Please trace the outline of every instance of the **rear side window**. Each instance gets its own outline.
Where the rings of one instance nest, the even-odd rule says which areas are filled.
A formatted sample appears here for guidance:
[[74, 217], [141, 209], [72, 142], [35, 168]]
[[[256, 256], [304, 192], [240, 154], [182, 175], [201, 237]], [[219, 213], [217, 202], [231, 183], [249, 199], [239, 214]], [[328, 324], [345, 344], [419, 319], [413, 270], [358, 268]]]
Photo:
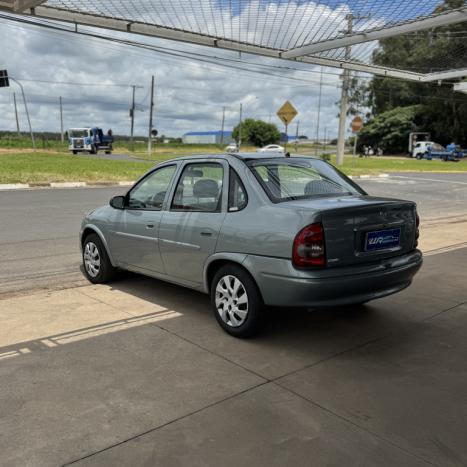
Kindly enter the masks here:
[[195, 163], [186, 165], [179, 179], [173, 199], [171, 209], [178, 211], [220, 212], [221, 208], [223, 177], [224, 172], [221, 163]]
[[245, 188], [240, 178], [236, 172], [230, 167], [229, 178], [229, 201], [228, 208], [229, 212], [236, 212], [241, 210], [245, 208], [247, 204], [247, 196]]
[[272, 201], [276, 203], [284, 201], [341, 195], [366, 194], [359, 187], [329, 164], [323, 161], [317, 160], [295, 159], [289, 158], [284, 160], [273, 159], [251, 161], [249, 165], [254, 174]]

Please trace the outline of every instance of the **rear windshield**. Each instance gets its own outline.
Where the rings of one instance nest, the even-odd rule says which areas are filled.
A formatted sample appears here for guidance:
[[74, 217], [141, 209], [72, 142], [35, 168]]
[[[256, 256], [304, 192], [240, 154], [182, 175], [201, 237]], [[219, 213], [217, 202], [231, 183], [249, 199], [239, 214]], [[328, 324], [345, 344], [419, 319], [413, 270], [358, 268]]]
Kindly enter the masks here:
[[311, 198], [365, 194], [357, 185], [331, 165], [323, 161], [314, 159], [297, 158], [277, 159], [255, 160], [247, 162], [250, 168], [272, 201], [276, 203], [285, 201]]

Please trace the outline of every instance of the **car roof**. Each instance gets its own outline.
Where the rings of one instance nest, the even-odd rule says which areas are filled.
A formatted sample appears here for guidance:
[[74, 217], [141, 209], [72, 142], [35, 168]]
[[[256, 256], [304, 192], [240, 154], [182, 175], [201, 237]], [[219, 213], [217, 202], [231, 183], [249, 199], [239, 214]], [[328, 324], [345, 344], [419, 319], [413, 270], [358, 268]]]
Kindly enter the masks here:
[[231, 152], [233, 153], [225, 152], [227, 153], [215, 154], [205, 154], [189, 155], [171, 159], [163, 162], [165, 164], [180, 161], [203, 160], [211, 158], [223, 159], [228, 160], [232, 158], [246, 162], [253, 160], [263, 160], [280, 159], [295, 158], [320, 159], [313, 156], [306, 156], [299, 154], [292, 154], [280, 152], [270, 152], [266, 153], [250, 152]]

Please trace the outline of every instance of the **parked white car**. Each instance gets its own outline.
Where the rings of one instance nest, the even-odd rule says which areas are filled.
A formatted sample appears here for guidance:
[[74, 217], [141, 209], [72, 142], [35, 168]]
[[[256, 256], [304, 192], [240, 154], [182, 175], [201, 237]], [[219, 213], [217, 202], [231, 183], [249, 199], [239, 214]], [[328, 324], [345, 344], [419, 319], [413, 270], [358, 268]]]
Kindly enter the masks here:
[[257, 148], [257, 152], [261, 152], [262, 153], [266, 152], [277, 153], [283, 153], [285, 152], [285, 148], [279, 145], [271, 144], [258, 149]]
[[437, 143], [430, 141], [420, 141], [415, 144], [412, 155], [413, 158], [423, 158], [423, 157], [428, 151], [429, 147], [431, 147], [432, 151], [438, 152], [441, 151], [445, 151], [445, 148], [441, 145]]
[[225, 149], [226, 152], [230, 153], [234, 153], [239, 152], [239, 149], [237, 144], [235, 143], [230, 143]]

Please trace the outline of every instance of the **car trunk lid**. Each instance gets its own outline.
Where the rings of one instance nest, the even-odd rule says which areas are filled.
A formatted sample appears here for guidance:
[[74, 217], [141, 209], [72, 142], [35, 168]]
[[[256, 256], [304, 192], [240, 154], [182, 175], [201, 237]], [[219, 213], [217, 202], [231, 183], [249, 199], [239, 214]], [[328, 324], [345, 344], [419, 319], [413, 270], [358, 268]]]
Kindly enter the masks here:
[[403, 254], [414, 249], [416, 240], [416, 205], [412, 202], [379, 197], [363, 196], [351, 196], [329, 197], [291, 202], [297, 207], [310, 208], [317, 211], [310, 218], [311, 222], [321, 221], [324, 227], [327, 265], [331, 267], [363, 263], [391, 257]]

